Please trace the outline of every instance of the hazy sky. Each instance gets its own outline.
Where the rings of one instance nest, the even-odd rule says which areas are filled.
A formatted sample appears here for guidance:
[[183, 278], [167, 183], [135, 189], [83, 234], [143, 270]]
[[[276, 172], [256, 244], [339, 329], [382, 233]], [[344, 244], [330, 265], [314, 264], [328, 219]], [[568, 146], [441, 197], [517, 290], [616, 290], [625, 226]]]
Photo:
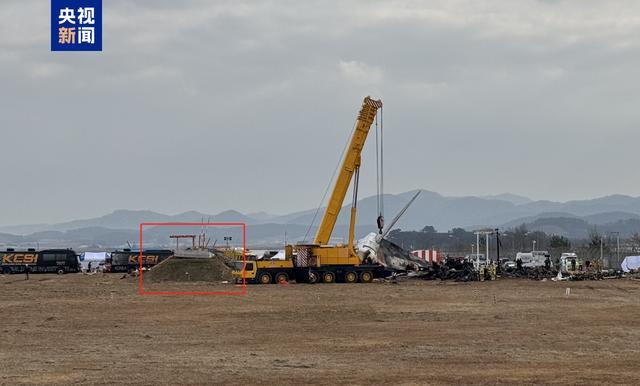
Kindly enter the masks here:
[[[0, 225], [63, 220], [101, 215], [117, 208], [158, 210], [170, 214], [193, 209], [213, 213], [227, 209], [280, 213], [316, 207], [349, 134], [364, 95], [384, 99], [386, 190], [393, 194], [421, 187], [448, 195], [483, 195], [510, 191], [537, 199], [569, 200], [618, 193], [639, 196], [638, 157], [640, 142], [640, 1], [451, 1], [240, 1], [103, 0], [103, 53], [50, 52], [49, 1], [4, 0], [0, 1], [0, 126], [2, 142]], [[363, 156], [361, 196], [375, 193], [374, 149], [370, 140]]]

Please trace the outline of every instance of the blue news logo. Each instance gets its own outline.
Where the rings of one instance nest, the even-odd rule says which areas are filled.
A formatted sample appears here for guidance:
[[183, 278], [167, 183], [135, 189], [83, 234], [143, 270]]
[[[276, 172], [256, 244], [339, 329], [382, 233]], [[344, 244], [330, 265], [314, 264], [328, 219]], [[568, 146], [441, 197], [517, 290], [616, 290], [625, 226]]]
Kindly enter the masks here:
[[102, 51], [102, 0], [51, 0], [51, 51]]

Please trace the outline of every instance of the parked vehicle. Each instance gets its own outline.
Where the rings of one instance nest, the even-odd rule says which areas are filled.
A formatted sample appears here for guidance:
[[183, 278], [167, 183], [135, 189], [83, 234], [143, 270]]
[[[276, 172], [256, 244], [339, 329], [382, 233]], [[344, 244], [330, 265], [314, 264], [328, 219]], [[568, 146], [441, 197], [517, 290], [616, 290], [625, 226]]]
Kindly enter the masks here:
[[477, 253], [475, 254], [471, 254], [465, 255], [464, 260], [465, 261], [473, 264], [475, 270], [479, 270], [482, 267], [487, 266], [488, 263], [486, 258], [484, 254], [481, 254]]
[[25, 251], [18, 251], [10, 248], [5, 251], [0, 253], [2, 257], [0, 267], [2, 274], [9, 274], [24, 273], [29, 268], [31, 273], [56, 273], [61, 274], [80, 271], [80, 265], [78, 256], [72, 249], [50, 249], [38, 251], [34, 249], [29, 249]]
[[531, 252], [518, 252], [516, 255], [516, 261], [521, 260], [523, 267], [531, 268], [536, 267], [545, 267], [545, 261], [550, 258], [549, 252], [545, 251], [533, 251]]
[[601, 268], [597, 261], [592, 261], [581, 258], [575, 253], [562, 253], [560, 260], [560, 271], [564, 274], [576, 275], [590, 271], [597, 270]]
[[234, 261], [232, 275], [236, 279], [236, 283], [241, 283], [244, 281], [251, 283], [267, 284], [274, 283], [283, 283], [295, 278], [295, 270], [291, 259], [281, 260], [266, 259], [264, 260], [246, 260], [246, 266], [244, 261]]
[[[124, 249], [111, 252], [110, 257], [107, 257], [104, 268], [106, 272], [132, 272], [140, 268], [140, 259], [141, 255], [140, 250]], [[149, 268], [156, 265], [170, 257], [175, 253], [171, 250], [160, 250], [146, 249], [142, 251], [142, 268]]]
[[512, 271], [516, 269], [517, 267], [517, 263], [514, 261], [508, 258], [502, 258], [500, 262], [501, 268], [506, 271]]

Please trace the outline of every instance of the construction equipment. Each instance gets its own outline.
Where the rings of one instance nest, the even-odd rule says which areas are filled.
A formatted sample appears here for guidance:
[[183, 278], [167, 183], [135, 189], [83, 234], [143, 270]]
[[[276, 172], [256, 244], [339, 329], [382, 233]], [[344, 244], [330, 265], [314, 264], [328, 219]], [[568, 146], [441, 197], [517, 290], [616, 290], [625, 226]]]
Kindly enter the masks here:
[[[382, 108], [382, 100], [373, 100], [368, 96], [364, 98], [350, 142], [343, 159], [341, 167], [313, 243], [288, 246], [285, 250], [287, 259], [291, 259], [295, 268], [297, 281], [305, 281], [310, 283], [323, 282], [327, 283], [336, 282], [371, 282], [384, 268], [378, 264], [363, 264], [354, 248], [354, 235], [356, 219], [359, 172], [361, 161], [361, 153], [371, 126], [377, 114], [378, 109]], [[330, 238], [333, 231], [345, 197], [352, 180], [353, 180], [353, 198], [350, 215], [348, 244], [329, 245]]]
[[[263, 284], [277, 282], [284, 277], [291, 278], [291, 272], [297, 282], [318, 283], [344, 282], [349, 283], [361, 282], [365, 283], [370, 282], [376, 277], [386, 276], [392, 273], [388, 270], [402, 270], [419, 265], [420, 261], [414, 261], [410, 254], [394, 250], [400, 248], [383, 239], [384, 220], [380, 208], [377, 223], [379, 232], [374, 234], [375, 240], [363, 254], [355, 250], [354, 237], [356, 220], [359, 174], [362, 150], [371, 127], [383, 102], [374, 100], [367, 96], [363, 101], [349, 145], [346, 149], [331, 195], [313, 242], [308, 244], [286, 245], [285, 250], [285, 260], [275, 263], [268, 260], [257, 260], [247, 264], [244, 268], [237, 266], [233, 273], [237, 280], [242, 278]], [[348, 245], [329, 243], [347, 192], [353, 180], [353, 195], [349, 223]], [[377, 249], [384, 244], [382, 256], [376, 255]], [[379, 181], [379, 201], [381, 198], [381, 181]], [[380, 167], [378, 177], [382, 178]], [[406, 206], [396, 219], [405, 211]]]
[[246, 263], [242, 261], [234, 261], [233, 264], [232, 276], [235, 278], [237, 283], [245, 282], [250, 283], [269, 284], [274, 283], [286, 283], [295, 276], [294, 267], [291, 259], [285, 260], [270, 260], [247, 260]]

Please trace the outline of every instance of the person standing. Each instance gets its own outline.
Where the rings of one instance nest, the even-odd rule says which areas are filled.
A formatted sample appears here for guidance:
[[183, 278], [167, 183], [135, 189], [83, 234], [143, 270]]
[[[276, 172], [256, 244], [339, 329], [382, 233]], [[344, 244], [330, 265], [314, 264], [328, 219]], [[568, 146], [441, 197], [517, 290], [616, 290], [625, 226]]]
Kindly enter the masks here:
[[29, 264], [25, 264], [25, 280], [29, 280], [29, 275], [31, 271], [31, 268]]

